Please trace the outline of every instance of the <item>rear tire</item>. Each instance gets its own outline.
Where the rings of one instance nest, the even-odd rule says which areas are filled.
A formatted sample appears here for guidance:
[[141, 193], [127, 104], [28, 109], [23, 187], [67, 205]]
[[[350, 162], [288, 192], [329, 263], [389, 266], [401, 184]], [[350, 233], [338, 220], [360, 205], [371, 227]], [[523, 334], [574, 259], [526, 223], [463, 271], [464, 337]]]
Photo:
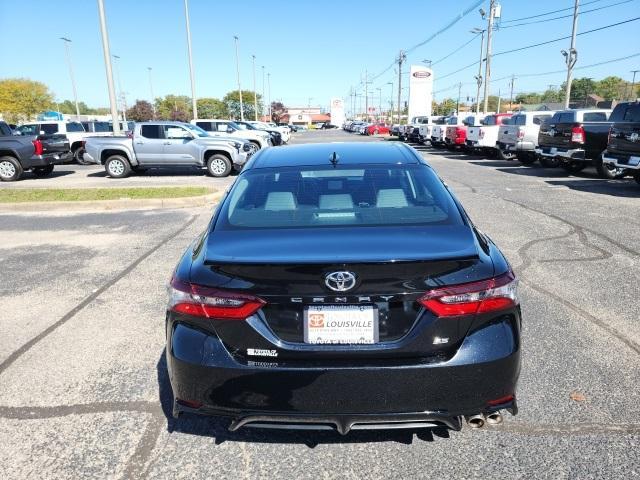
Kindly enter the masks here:
[[78, 148], [71, 153], [73, 153], [73, 157], [76, 162], [81, 165], [88, 165], [91, 163], [84, 160], [83, 156], [85, 152], [85, 148], [81, 147]]
[[539, 162], [540, 160], [541, 165], [547, 168], [556, 168], [560, 165], [560, 161], [559, 159], [555, 157], [551, 157], [541, 156]]
[[567, 162], [569, 163], [564, 163], [563, 162], [562, 167], [567, 173], [571, 174], [575, 174], [580, 172], [585, 169], [587, 165], [586, 164], [585, 162]]
[[24, 170], [18, 160], [13, 157], [9, 156], [2, 156], [0, 159], [0, 181], [4, 181], [6, 182], [19, 180]]
[[37, 177], [45, 177], [49, 175], [53, 172], [54, 168], [54, 165], [46, 165], [48, 166], [36, 167], [33, 170], [33, 174]]
[[221, 154], [214, 154], [209, 157], [207, 161], [207, 170], [210, 175], [214, 177], [225, 177], [229, 175], [232, 169], [232, 164], [230, 160], [225, 156]]
[[536, 160], [536, 156], [534, 154], [528, 153], [518, 153], [517, 156], [518, 161], [524, 165], [530, 165], [534, 164]]
[[597, 171], [600, 177], [607, 179], [620, 179], [627, 175], [626, 169], [622, 168], [611, 167], [604, 163], [602, 157], [598, 157], [594, 162]]
[[510, 153], [506, 153], [506, 152], [499, 148], [496, 151], [497, 157], [502, 160], [512, 161], [515, 157], [515, 155]]
[[111, 178], [125, 178], [130, 175], [131, 171], [131, 166], [128, 160], [124, 156], [118, 155], [113, 155], [108, 158], [105, 163], [105, 170]]

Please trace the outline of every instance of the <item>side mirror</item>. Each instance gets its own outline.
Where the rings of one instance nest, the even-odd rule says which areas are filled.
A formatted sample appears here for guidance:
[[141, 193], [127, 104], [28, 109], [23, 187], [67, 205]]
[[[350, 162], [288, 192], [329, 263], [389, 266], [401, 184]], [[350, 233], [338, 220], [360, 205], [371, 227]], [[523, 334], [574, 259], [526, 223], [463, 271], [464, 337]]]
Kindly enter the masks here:
[[45, 135], [45, 131], [44, 130], [40, 130], [39, 133], [39, 135]]
[[234, 129], [233, 128], [229, 126], [229, 128], [228, 126], [226, 132], [230, 134], [233, 133], [234, 133]]

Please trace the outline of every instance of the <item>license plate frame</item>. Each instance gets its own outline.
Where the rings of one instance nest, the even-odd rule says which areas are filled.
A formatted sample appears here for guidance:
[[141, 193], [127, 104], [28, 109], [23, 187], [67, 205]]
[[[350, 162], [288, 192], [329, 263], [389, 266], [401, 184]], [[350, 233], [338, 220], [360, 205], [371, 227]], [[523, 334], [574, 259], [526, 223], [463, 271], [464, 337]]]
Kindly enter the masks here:
[[[325, 304], [321, 305], [305, 305], [303, 318], [304, 326], [304, 343], [311, 345], [372, 345], [379, 342], [379, 318], [377, 306], [369, 304], [357, 305]], [[322, 315], [324, 323], [322, 327], [318, 324], [311, 326], [312, 315]], [[352, 323], [344, 326], [344, 321]], [[320, 322], [317, 317], [313, 322]]]

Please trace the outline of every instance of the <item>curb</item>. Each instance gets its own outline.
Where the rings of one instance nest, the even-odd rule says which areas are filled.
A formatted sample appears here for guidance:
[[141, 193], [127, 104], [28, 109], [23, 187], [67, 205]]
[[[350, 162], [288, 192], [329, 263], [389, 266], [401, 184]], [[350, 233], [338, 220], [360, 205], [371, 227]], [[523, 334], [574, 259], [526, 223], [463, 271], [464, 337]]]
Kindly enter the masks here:
[[105, 200], [85, 201], [62, 201], [40, 202], [0, 203], [0, 213], [15, 212], [69, 211], [84, 210], [102, 210], [106, 211], [113, 210], [154, 209], [168, 209], [207, 206], [213, 206], [219, 201], [224, 193], [218, 191], [211, 194], [201, 196], [172, 198], [134, 199]]

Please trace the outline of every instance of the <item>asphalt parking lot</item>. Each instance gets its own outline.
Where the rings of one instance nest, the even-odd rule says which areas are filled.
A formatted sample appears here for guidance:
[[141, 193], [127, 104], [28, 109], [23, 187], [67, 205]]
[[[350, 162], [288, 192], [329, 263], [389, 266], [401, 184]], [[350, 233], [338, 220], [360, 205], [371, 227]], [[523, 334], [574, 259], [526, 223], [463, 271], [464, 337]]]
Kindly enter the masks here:
[[[165, 284], [183, 250], [206, 225], [213, 206], [190, 209], [88, 212], [62, 212], [0, 214], [0, 297], [3, 306], [0, 321], [0, 468], [6, 478], [402, 478], [640, 478], [640, 327], [638, 321], [640, 270], [640, 187], [631, 180], [603, 181], [587, 170], [578, 177], [567, 177], [563, 172], [418, 147], [454, 191], [478, 226], [498, 243], [520, 277], [524, 327], [524, 358], [518, 393], [520, 413], [494, 428], [456, 432], [353, 432], [345, 437], [330, 433], [245, 430], [230, 434], [222, 421], [186, 415], [175, 421], [170, 415], [171, 394], [164, 361]], [[201, 173], [154, 171], [119, 182], [105, 177], [101, 168], [70, 165], [59, 168], [53, 178], [21, 181], [1, 188], [146, 185], [208, 185], [226, 187], [235, 177], [216, 180]], [[335, 131], [296, 133], [291, 143], [326, 141], [387, 141]]]

